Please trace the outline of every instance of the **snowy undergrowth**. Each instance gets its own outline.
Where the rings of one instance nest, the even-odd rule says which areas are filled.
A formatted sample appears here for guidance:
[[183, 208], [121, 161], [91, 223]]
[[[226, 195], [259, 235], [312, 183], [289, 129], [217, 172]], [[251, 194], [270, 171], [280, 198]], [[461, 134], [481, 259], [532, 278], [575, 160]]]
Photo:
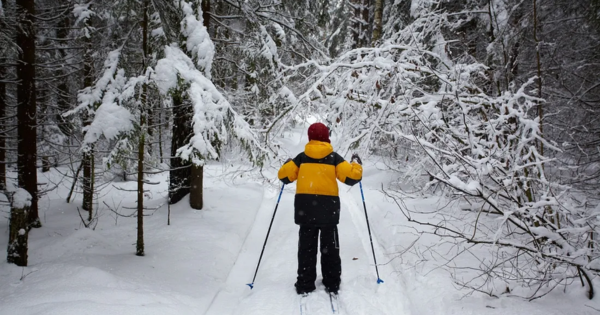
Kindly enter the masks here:
[[[285, 187], [253, 291], [245, 285], [251, 281], [279, 192], [275, 180], [265, 184], [263, 177], [274, 179], [278, 165], [265, 168], [261, 176], [227, 171], [232, 167], [210, 162], [205, 168], [205, 209], [200, 211], [189, 209], [187, 199], [172, 207], [171, 225], [167, 225], [166, 176], [160, 175], [150, 179], [161, 183], [150, 187], [146, 206], [160, 208], [145, 218], [146, 257], [135, 256], [135, 218], [117, 217], [104, 206], [99, 207], [99, 223], [94, 230], [84, 228], [77, 213], [81, 195], [71, 205], [64, 202], [70, 184], [66, 180], [41, 200], [40, 215], [44, 226], [30, 233], [29, 266], [24, 269], [4, 262], [0, 267], [0, 314], [227, 314], [298, 314], [298, 298], [293, 289], [295, 278], [297, 233], [292, 211], [295, 186]], [[343, 274], [340, 299], [342, 310], [350, 314], [595, 314], [600, 307], [597, 299], [588, 301], [576, 283], [530, 303], [506, 293], [494, 298], [457, 288], [453, 279], [470, 275], [469, 269], [449, 275], [443, 258], [455, 254], [436, 237], [420, 233], [403, 216], [396, 205], [381, 189], [388, 189], [396, 177], [375, 157], [365, 159], [364, 189], [380, 276], [386, 283], [377, 284], [359, 187], [341, 187], [342, 215], [339, 227]], [[123, 209], [135, 205], [135, 193], [114, 188], [132, 189], [136, 182], [119, 182], [101, 193], [100, 200], [128, 215], [132, 210]], [[461, 205], [447, 204], [445, 199], [430, 194], [423, 196], [405, 196], [403, 200], [407, 207], [419, 212], [422, 218], [433, 218], [428, 212], [447, 206], [448, 211]], [[282, 156], [297, 154], [307, 140], [302, 128], [281, 138]], [[311, 314], [331, 314], [322, 285], [318, 282], [318, 293], [309, 298]], [[7, 243], [8, 219], [0, 221], [0, 242]], [[55, 183], [61, 178], [58, 171], [40, 174], [40, 178]], [[461, 255], [454, 263], [466, 265], [477, 263], [469, 255]]]
[[[234, 262], [262, 198], [262, 189], [250, 183], [243, 183], [233, 186], [215, 179], [210, 166], [207, 170], [205, 211], [195, 211], [186, 206], [187, 199], [171, 208], [171, 225], [167, 226], [167, 209], [164, 205], [145, 219], [146, 257], [133, 256], [136, 231], [134, 218], [118, 217], [104, 206], [99, 207], [99, 223], [94, 231], [84, 228], [77, 213], [78, 200], [71, 204], [64, 203], [69, 185], [65, 183], [44, 198], [40, 208], [43, 227], [30, 232], [29, 266], [25, 268], [4, 264], [0, 267], [0, 276], [3, 282], [0, 314], [74, 314], [78, 313], [103, 314], [122, 312], [129, 314], [163, 314], [202, 313]], [[123, 215], [133, 211], [122, 208], [135, 206], [135, 194], [111, 188], [100, 198], [112, 207], [121, 206], [119, 210]], [[148, 207], [164, 204], [166, 193], [165, 176], [160, 176], [151, 180], [161, 180], [162, 185], [152, 187], [151, 198], [145, 202]], [[1, 241], [7, 243], [8, 221], [3, 220]], [[128, 189], [135, 187], [135, 182], [114, 183], [118, 187]], [[56, 180], [58, 172], [48, 175], [40, 172], [40, 179], [49, 176]]]

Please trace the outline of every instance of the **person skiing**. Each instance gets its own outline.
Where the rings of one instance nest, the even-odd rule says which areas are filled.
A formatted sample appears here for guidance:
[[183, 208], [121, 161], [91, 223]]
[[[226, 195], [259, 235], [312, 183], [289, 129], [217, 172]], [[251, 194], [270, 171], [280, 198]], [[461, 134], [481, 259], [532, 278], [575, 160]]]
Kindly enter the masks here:
[[305, 145], [305, 150], [293, 159], [288, 159], [278, 172], [278, 177], [285, 185], [297, 180], [296, 193], [294, 203], [294, 219], [299, 228], [297, 280], [295, 286], [297, 294], [305, 294], [315, 290], [317, 255], [317, 247], [320, 233], [320, 242], [322, 281], [326, 291], [334, 294], [338, 294], [341, 278], [341, 260], [339, 254], [339, 242], [337, 226], [340, 216], [340, 201], [336, 179], [343, 183], [351, 186], [359, 182], [362, 178], [362, 168], [360, 158], [354, 153], [350, 163], [333, 150], [329, 137], [329, 130], [323, 123], [314, 123], [308, 129], [308, 136], [309, 142]]

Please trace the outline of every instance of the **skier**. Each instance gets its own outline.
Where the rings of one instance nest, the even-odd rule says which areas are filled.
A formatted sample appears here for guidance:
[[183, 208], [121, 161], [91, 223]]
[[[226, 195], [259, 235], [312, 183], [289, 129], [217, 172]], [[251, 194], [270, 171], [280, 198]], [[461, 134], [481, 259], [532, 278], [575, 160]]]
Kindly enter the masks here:
[[296, 192], [294, 204], [295, 210], [294, 216], [295, 222], [299, 227], [298, 260], [297, 281], [295, 285], [297, 294], [305, 294], [315, 290], [317, 255], [317, 247], [320, 235], [321, 269], [323, 278], [322, 282], [327, 292], [337, 294], [340, 285], [341, 269], [341, 260], [339, 254], [339, 241], [337, 227], [340, 215], [340, 201], [336, 179], [348, 185], [354, 185], [362, 179], [362, 168], [360, 158], [354, 153], [350, 163], [334, 151], [330, 143], [328, 127], [321, 123], [314, 123], [308, 129], [308, 142], [305, 147], [305, 151], [299, 154], [293, 159], [288, 159], [278, 172], [278, 177], [285, 185], [297, 181]]

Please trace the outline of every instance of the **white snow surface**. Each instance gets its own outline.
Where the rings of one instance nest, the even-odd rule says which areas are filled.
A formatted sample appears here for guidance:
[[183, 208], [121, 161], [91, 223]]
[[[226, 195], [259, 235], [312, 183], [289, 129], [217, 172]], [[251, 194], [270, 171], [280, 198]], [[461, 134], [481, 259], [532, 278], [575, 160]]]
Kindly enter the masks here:
[[[296, 252], [298, 227], [293, 223], [293, 203], [295, 184], [285, 186], [253, 289], [245, 285], [251, 282], [281, 187], [276, 180], [277, 164], [262, 170], [271, 180], [270, 184], [256, 174], [232, 171], [231, 167], [212, 162], [205, 166], [204, 210], [191, 210], [187, 198], [171, 207], [171, 225], [167, 225], [167, 174], [150, 176], [149, 181], [162, 183], [148, 187], [146, 206], [159, 208], [144, 219], [145, 257], [135, 257], [136, 219], [116, 216], [103, 202], [127, 215], [134, 211], [122, 208], [136, 206], [135, 193], [112, 188], [135, 189], [136, 182], [116, 182], [100, 195], [99, 221], [95, 229], [84, 228], [77, 213], [81, 203], [81, 194], [71, 204], [64, 202], [71, 184], [64, 179], [58, 189], [51, 191], [40, 199], [40, 215], [43, 227], [29, 231], [29, 266], [23, 268], [4, 262], [0, 266], [0, 315], [33, 315], [178, 314], [300, 314], [300, 300], [293, 288], [296, 275]], [[434, 258], [422, 256], [408, 249], [418, 235], [393, 203], [379, 189], [388, 186], [394, 175], [381, 170], [381, 163], [373, 157], [365, 160], [363, 185], [380, 277], [386, 282], [378, 285], [359, 186], [350, 187], [340, 184], [341, 209], [340, 242], [343, 274], [340, 292], [340, 314], [387, 314], [391, 315], [454, 314], [468, 315], [517, 314], [527, 315], [596, 314], [600, 306], [598, 299], [588, 300], [577, 283], [531, 302], [505, 295], [495, 298], [457, 290], [449, 274], [438, 267]], [[308, 314], [332, 314], [328, 297], [324, 292], [319, 271], [316, 292], [307, 297]], [[303, 130], [287, 134], [282, 140], [284, 151], [292, 157], [302, 149], [307, 140]], [[404, 199], [408, 207], [426, 212], [443, 205], [439, 197]], [[40, 182], [59, 182], [61, 169], [39, 174]], [[8, 244], [8, 219], [0, 221], [0, 242]], [[425, 247], [439, 241], [430, 236], [423, 236], [419, 242]]]

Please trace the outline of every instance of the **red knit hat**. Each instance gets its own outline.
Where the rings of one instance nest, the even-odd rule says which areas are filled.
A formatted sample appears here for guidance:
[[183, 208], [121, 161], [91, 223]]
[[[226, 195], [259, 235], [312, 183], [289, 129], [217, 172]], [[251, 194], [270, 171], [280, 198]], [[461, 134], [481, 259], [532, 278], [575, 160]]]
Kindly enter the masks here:
[[324, 124], [320, 123], [313, 123], [308, 129], [308, 137], [309, 141], [314, 140], [331, 143], [330, 142], [329, 135], [329, 130]]

